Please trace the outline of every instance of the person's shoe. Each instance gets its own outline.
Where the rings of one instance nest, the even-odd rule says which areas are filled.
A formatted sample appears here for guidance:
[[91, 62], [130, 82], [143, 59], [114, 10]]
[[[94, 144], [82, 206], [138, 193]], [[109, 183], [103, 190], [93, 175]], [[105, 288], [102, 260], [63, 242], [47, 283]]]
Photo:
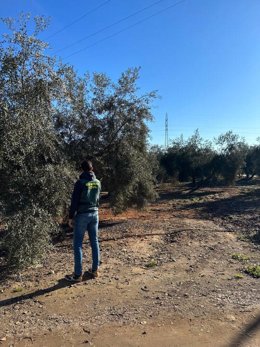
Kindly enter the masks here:
[[73, 275], [67, 275], [65, 276], [65, 280], [67, 280], [67, 281], [76, 283], [77, 282], [81, 282], [82, 280], [82, 275], [75, 275], [75, 273], [71, 274]]
[[87, 272], [90, 276], [93, 280], [94, 279], [98, 277], [98, 270], [93, 271], [92, 269], [89, 269]]

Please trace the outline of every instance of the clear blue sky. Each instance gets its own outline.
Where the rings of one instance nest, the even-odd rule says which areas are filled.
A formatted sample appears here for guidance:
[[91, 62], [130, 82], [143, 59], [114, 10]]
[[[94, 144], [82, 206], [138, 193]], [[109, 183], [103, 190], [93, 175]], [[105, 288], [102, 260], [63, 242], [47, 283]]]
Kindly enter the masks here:
[[[198, 128], [202, 137], [210, 139], [224, 132], [231, 130], [246, 138], [249, 143], [254, 143], [260, 135], [260, 0], [187, 0], [180, 2], [172, 0], [157, 1], [153, 0], [109, 0], [88, 1], [84, 0], [1, 0], [0, 5], [0, 16], [17, 17], [20, 12], [29, 12], [33, 15], [44, 15], [50, 17], [51, 21], [49, 28], [41, 37], [49, 42], [52, 48], [49, 52], [61, 57], [63, 61], [72, 64], [80, 74], [87, 72], [105, 72], [114, 80], [129, 67], [141, 67], [139, 86], [143, 93], [152, 90], [157, 90], [161, 98], [155, 101], [153, 106], [154, 122], [149, 125], [153, 144], [164, 145], [164, 125], [166, 111], [169, 119], [169, 139], [183, 134], [187, 138]], [[0, 23], [0, 33], [5, 32], [5, 27]]]

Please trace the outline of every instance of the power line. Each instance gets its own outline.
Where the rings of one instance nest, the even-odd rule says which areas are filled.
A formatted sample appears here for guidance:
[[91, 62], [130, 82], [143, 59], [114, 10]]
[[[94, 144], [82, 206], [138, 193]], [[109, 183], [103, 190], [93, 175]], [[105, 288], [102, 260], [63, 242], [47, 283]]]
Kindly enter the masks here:
[[[245, 135], [260, 136], [260, 131], [244, 131], [241, 129], [235, 129], [231, 127], [230, 128], [220, 129], [211, 130], [207, 129], [198, 128], [199, 132], [203, 132], [206, 131], [209, 133], [222, 132], [220, 133], [231, 131], [243, 134]], [[192, 128], [187, 128], [183, 127], [181, 128], [177, 128], [173, 129], [169, 128], [168, 131], [178, 133], [183, 131], [188, 132], [186, 131], [191, 131], [196, 130], [196, 127]], [[164, 129], [159, 129], [155, 131], [157, 132], [164, 132], [165, 134], [165, 127]]]
[[109, 25], [104, 27], [97, 31], [82, 38], [83, 39], [78, 40], [73, 43], [62, 48], [56, 51], [55, 50], [55, 54], [64, 50], [72, 47], [83, 41], [96, 35], [122, 22], [127, 20], [132, 17], [133, 17], [142, 12], [166, 0], [160, 0], [155, 2], [150, 5], [143, 8], [121, 19]]
[[87, 12], [72, 22], [55, 32], [49, 36], [48, 35], [47, 40], [53, 37], [62, 32], [68, 28], [72, 26], [83, 19], [84, 18], [90, 14], [94, 12], [100, 8], [104, 6], [112, 0], [107, 0], [99, 5], [93, 9]]
[[183, 129], [186, 130], [191, 130], [195, 128], [195, 129], [197, 128], [202, 131], [225, 131], [225, 129], [229, 129], [234, 131], [238, 131], [248, 133], [259, 133], [260, 131], [260, 129], [258, 128], [242, 128], [244, 127], [238, 128], [230, 126], [222, 127], [214, 127], [214, 129], [209, 129], [206, 127], [201, 127], [197, 126], [191, 127], [183, 127], [179, 126], [181, 127], [176, 127], [173, 129], [168, 129], [171, 131]]
[[[224, 130], [227, 128], [232, 128], [233, 130], [246, 131], [260, 132], [260, 127], [253, 127], [235, 126], [229, 125], [215, 126], [214, 124], [214, 130]], [[193, 125], [195, 126], [190, 125], [186, 125], [176, 124], [177, 125], [173, 128], [169, 128], [169, 130], [176, 130], [183, 129], [188, 130], [192, 129], [197, 128], [201, 130], [208, 130], [208, 125]]]
[[156, 16], [186, 1], [187, 0], [181, 0], [172, 5], [165, 8], [137, 22], [132, 25], [128, 26], [125, 28], [117, 32], [102, 39], [97, 41], [92, 44], [81, 49], [65, 57], [65, 59], [66, 59], [81, 52], [98, 44], [115, 36], [119, 35], [119, 34], [132, 28], [150, 19], [151, 18]]

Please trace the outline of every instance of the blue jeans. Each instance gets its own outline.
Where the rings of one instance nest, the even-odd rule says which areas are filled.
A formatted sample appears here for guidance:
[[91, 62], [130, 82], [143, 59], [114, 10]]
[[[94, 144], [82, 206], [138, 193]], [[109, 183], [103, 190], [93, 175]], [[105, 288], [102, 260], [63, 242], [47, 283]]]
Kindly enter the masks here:
[[85, 231], [88, 231], [89, 238], [92, 251], [92, 271], [97, 271], [100, 261], [100, 254], [98, 238], [98, 222], [99, 220], [98, 215], [98, 211], [94, 211], [92, 212], [84, 213], [76, 215], [75, 219], [74, 230], [73, 244], [74, 248], [74, 271], [75, 275], [82, 275], [82, 247]]

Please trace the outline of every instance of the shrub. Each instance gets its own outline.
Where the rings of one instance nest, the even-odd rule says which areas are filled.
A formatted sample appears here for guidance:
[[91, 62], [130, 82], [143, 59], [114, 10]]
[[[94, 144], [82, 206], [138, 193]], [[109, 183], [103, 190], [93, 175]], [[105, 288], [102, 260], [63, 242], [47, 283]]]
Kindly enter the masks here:
[[7, 257], [8, 265], [14, 268], [19, 269], [38, 262], [42, 258], [46, 251], [50, 246], [50, 235], [57, 231], [57, 226], [49, 214], [37, 206], [30, 206], [32, 207], [27, 207], [23, 210], [19, 211], [15, 216], [10, 217], [7, 223], [7, 233], [4, 242], [4, 246], [7, 250]]
[[247, 273], [252, 276], [256, 278], [260, 278], [260, 265], [251, 265], [247, 267], [245, 271]]
[[238, 280], [242, 279], [245, 277], [241, 274], [238, 273], [234, 275], [234, 278]]
[[241, 254], [237, 253], [233, 253], [235, 254], [232, 254], [232, 259], [234, 259], [240, 261], [245, 261], [249, 260], [249, 257], [246, 255]]

